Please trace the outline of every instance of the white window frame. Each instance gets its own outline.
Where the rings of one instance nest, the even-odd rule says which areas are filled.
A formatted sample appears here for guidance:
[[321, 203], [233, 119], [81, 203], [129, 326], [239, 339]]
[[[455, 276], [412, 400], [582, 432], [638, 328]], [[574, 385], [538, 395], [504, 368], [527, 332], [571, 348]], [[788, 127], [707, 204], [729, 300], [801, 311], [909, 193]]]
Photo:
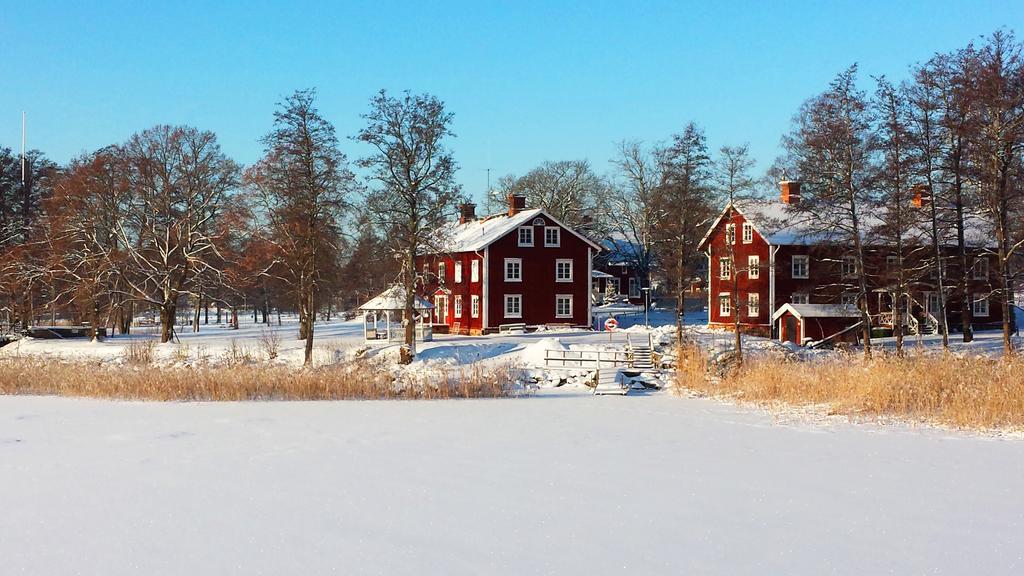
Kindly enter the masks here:
[[747, 275], [749, 279], [758, 279], [760, 272], [760, 264], [759, 255], [749, 255], [748, 260]]
[[728, 223], [725, 230], [726, 238], [726, 244], [736, 245], [736, 223]]
[[[544, 247], [560, 247], [560, 233], [561, 229], [557, 226], [544, 226]], [[549, 242], [549, 232], [554, 232], [554, 242]]]
[[[505, 282], [522, 282], [522, 258], [504, 258], [504, 276]], [[515, 265], [515, 268], [518, 274], [517, 277], [510, 277], [510, 265]]]
[[534, 230], [532, 226], [522, 226], [517, 229], [517, 238], [519, 247], [534, 247]]
[[[573, 318], [573, 298], [571, 294], [556, 294], [555, 299], [555, 318]], [[561, 301], [568, 301], [568, 313], [559, 313], [559, 305]]]
[[641, 292], [640, 279], [635, 277], [630, 277], [628, 285], [628, 298], [640, 298]]
[[454, 264], [454, 283], [461, 283], [463, 279], [462, 270], [463, 272], [463, 266], [461, 261], [456, 261]]
[[856, 278], [857, 274], [857, 266], [856, 257], [852, 255], [843, 255], [841, 262], [841, 277], [847, 279], [852, 278]]
[[753, 225], [745, 221], [742, 225], [742, 242], [745, 244], [749, 244], [753, 242]]
[[[809, 265], [810, 261], [808, 255], [793, 255], [791, 261], [791, 277], [795, 279], [809, 279]], [[802, 274], [797, 273], [798, 262], [802, 262], [803, 268]]]
[[977, 280], [989, 280], [989, 259], [986, 257], [976, 257], [974, 261], [972, 273], [972, 279]]
[[462, 309], [462, 295], [454, 295], [454, 318], [461, 318], [463, 310]]
[[809, 294], [805, 292], [797, 292], [792, 294], [790, 299], [792, 304], [809, 304]]
[[732, 316], [731, 294], [727, 292], [723, 292], [719, 294], [719, 316]]
[[446, 274], [446, 262], [442, 261], [438, 263], [438, 278], [440, 283], [444, 283]]
[[975, 294], [972, 299], [972, 317], [989, 317], [990, 311], [989, 300], [987, 296], [982, 296]]
[[[522, 319], [522, 308], [523, 302], [521, 294], [506, 294], [504, 297], [504, 318], [509, 318]], [[509, 304], [514, 301], [517, 302], [518, 311], [509, 313]]]
[[[572, 282], [574, 274], [573, 259], [556, 259], [555, 274], [555, 281], [561, 283]], [[562, 265], [564, 265], [568, 263], [568, 277], [562, 277], [560, 274]]]
[[471, 295], [471, 318], [478, 318], [480, 310], [480, 297], [477, 295]]
[[731, 279], [731, 259], [727, 257], [719, 257], [719, 279]]
[[471, 273], [470, 271], [471, 282], [479, 282], [479, 276], [480, 260], [473, 260], [471, 263]]
[[759, 299], [759, 292], [748, 292], [747, 315], [748, 317], [757, 318], [760, 316]]

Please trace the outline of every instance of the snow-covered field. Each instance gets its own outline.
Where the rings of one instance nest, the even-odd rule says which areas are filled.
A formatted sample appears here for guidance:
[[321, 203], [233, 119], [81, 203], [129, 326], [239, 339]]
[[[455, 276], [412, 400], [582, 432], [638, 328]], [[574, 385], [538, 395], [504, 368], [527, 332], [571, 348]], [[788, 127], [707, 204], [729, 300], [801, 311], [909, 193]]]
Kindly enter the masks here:
[[602, 398], [560, 388], [527, 398], [501, 400], [254, 403], [144, 403], [0, 396], [0, 574], [204, 575], [241, 574], [1007, 574], [1024, 574], [1024, 442], [902, 427], [777, 421], [764, 413], [705, 400], [676, 398], [664, 393]]

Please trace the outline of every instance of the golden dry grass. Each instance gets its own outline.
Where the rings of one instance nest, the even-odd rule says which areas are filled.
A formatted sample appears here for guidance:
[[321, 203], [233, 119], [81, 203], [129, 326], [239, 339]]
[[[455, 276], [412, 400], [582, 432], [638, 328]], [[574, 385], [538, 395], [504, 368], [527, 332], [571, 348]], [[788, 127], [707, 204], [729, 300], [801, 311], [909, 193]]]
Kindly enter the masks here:
[[694, 347], [680, 349], [675, 384], [679, 392], [688, 390], [714, 396], [728, 396], [760, 404], [784, 403], [795, 406], [828, 405], [831, 413], [859, 418], [895, 417], [963, 428], [988, 429], [1018, 429], [1024, 427], [1024, 362], [1018, 358], [996, 360], [980, 357], [918, 355], [900, 359], [888, 355], [868, 361], [846, 355], [825, 360], [800, 362], [778, 358], [748, 360], [742, 367], [722, 374], [709, 374], [706, 352]]
[[129, 366], [111, 367], [79, 362], [51, 362], [17, 358], [0, 360], [0, 395], [51, 395], [131, 400], [176, 401], [311, 400], [372, 399], [430, 399], [500, 397], [512, 395], [515, 370], [512, 366], [486, 370], [478, 367], [423, 371], [413, 379], [394, 377], [386, 366], [366, 360], [357, 360], [341, 364], [311, 369], [238, 365], [194, 368], [172, 367], [156, 367], [141, 363]]

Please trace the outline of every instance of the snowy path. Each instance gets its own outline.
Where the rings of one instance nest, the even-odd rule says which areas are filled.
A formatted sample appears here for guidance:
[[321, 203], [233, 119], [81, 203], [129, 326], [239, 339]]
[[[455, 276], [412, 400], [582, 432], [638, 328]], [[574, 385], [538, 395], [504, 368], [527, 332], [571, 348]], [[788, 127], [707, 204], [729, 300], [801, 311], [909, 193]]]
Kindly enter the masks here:
[[549, 391], [527, 399], [432, 402], [152, 404], [30, 397], [0, 397], [0, 555], [3, 574], [736, 574], [1021, 574], [1024, 566], [1024, 441], [979, 438], [933, 430], [847, 425], [779, 425], [763, 414], [712, 402], [663, 395], [597, 398], [577, 392]]

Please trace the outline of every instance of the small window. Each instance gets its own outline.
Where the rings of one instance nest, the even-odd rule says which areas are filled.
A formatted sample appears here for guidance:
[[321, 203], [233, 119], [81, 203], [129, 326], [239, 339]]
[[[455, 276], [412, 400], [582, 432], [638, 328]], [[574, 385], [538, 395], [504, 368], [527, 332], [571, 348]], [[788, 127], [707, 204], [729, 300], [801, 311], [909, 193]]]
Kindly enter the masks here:
[[454, 283], [461, 283], [463, 278], [462, 277], [462, 273], [463, 267], [462, 262], [458, 261], [454, 263]]
[[756, 318], [760, 316], [759, 301], [759, 293], [754, 292], [748, 294], [748, 308], [747, 313], [749, 317]]
[[480, 309], [480, 297], [477, 295], [471, 295], [471, 318], [478, 318]]
[[569, 259], [558, 259], [556, 262], [556, 282], [572, 282], [573, 278], [573, 260]]
[[981, 257], [975, 259], [973, 270], [973, 279], [978, 280], [987, 280], [989, 276], [989, 262], [987, 258]]
[[792, 258], [792, 278], [801, 279], [805, 279], [809, 278], [809, 256], [805, 255], [794, 255]]
[[507, 258], [504, 260], [505, 268], [505, 282], [522, 282], [522, 260], [517, 258]]
[[629, 298], [640, 298], [640, 283], [638, 278], [632, 277], [629, 280], [629, 290], [628, 294]]
[[533, 227], [530, 226], [518, 227], [518, 247], [533, 247]]
[[536, 217], [532, 222], [532, 226], [544, 226], [546, 223], [544, 219], [540, 217]]
[[857, 293], [849, 292], [840, 295], [840, 304], [848, 306], [857, 306], [858, 297]]
[[753, 242], [753, 226], [749, 223], [744, 222], [742, 226], [742, 240], [744, 244], [748, 244]]
[[471, 263], [471, 282], [479, 282], [479, 261], [474, 259]]
[[462, 296], [457, 294], [454, 298], [454, 315], [457, 319], [462, 317]]
[[555, 303], [556, 307], [555, 314], [556, 318], [572, 318], [573, 299], [571, 295], [566, 295], [562, 294], [560, 295], [556, 295], [556, 301]]
[[719, 295], [719, 308], [720, 316], [731, 316], [731, 304], [730, 295], [727, 293], [723, 293]]
[[857, 271], [856, 258], [851, 255], [843, 256], [841, 267], [841, 273], [844, 278], [855, 278], [857, 275]]
[[522, 296], [518, 294], [510, 294], [505, 296], [505, 305], [504, 314], [505, 318], [522, 318]]
[[898, 262], [898, 257], [895, 255], [888, 255], [886, 258], [886, 265], [888, 270], [893, 271], [897, 270]]
[[791, 295], [791, 304], [809, 304], [809, 297], [807, 293], [795, 293]]
[[753, 279], [759, 278], [760, 266], [759, 259], [759, 255], [749, 255], [748, 258], [748, 266], [747, 268], [748, 278]]
[[544, 239], [544, 247], [560, 247], [560, 228], [556, 226], [552, 227], [549, 226], [544, 229], [545, 238]]
[[444, 283], [446, 276], [446, 265], [443, 261], [438, 264], [438, 276], [439, 282]]
[[973, 316], [978, 317], [985, 317], [989, 316], [989, 301], [987, 297], [975, 294], [974, 296], [972, 310]]
[[731, 278], [731, 260], [727, 257], [719, 257], [720, 279], [727, 279]]
[[733, 222], [726, 225], [726, 244], [736, 244], [736, 226]]

